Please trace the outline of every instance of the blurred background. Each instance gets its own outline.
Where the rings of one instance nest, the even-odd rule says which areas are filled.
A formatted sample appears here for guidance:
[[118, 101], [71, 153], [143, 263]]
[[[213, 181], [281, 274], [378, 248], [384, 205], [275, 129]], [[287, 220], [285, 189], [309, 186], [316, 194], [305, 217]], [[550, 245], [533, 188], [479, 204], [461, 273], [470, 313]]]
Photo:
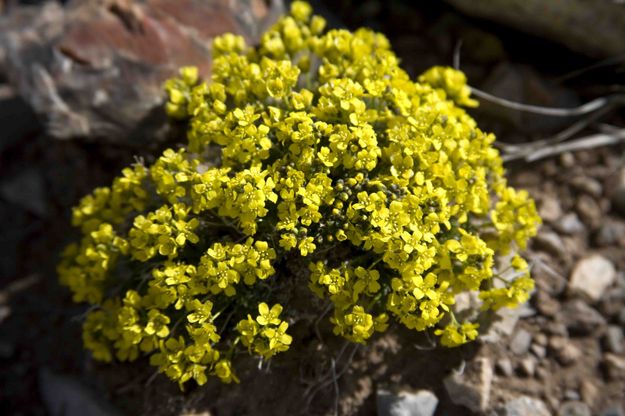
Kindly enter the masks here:
[[[464, 71], [481, 104], [471, 112], [483, 130], [494, 132], [513, 185], [528, 189], [537, 202], [545, 224], [527, 252], [538, 286], [528, 306], [508, 312], [482, 342], [450, 351], [435, 350], [411, 334], [384, 338], [338, 363], [346, 367], [336, 386], [303, 376], [298, 357], [276, 366], [273, 375], [258, 374], [227, 390], [216, 384], [182, 393], [147, 368], [147, 363], [95, 365], [81, 347], [80, 324], [85, 308], [71, 302], [70, 292], [58, 286], [55, 270], [61, 248], [76, 235], [69, 225], [72, 206], [95, 187], [108, 185], [123, 167], [142, 157], [149, 164], [161, 150], [185, 139], [179, 125], [168, 124], [164, 113], [162, 83], [183, 65], [198, 65], [205, 78], [210, 76], [210, 41], [223, 32], [241, 33], [252, 44], [289, 6], [281, 0], [104, 0], [36, 1], [0, 0], [0, 415], [218, 414], [316, 414], [403, 415], [461, 415], [493, 412], [504, 415], [625, 415], [625, 162], [623, 143], [625, 136], [625, 3], [615, 0], [420, 0], [312, 1], [316, 13], [324, 16], [331, 27], [353, 29], [366, 26], [387, 35], [405, 70], [415, 77], [433, 65], [457, 66]], [[397, 413], [400, 407], [414, 413]]]

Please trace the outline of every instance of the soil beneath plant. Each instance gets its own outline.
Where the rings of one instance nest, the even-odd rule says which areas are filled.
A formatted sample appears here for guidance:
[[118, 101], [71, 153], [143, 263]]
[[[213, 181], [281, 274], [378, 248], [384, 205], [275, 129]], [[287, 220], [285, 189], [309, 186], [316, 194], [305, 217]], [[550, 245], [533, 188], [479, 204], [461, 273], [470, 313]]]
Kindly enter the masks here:
[[[80, 327], [85, 306], [74, 304], [68, 291], [58, 285], [55, 270], [60, 250], [77, 235], [69, 225], [71, 206], [96, 186], [106, 185], [137, 156], [149, 162], [163, 145], [140, 149], [77, 141], [56, 141], [50, 138], [27, 105], [13, 94], [11, 87], [0, 81], [0, 249], [0, 415], [54, 415], [51, 393], [56, 388], [77, 400], [90, 400], [106, 414], [194, 415], [376, 415], [378, 391], [404, 392], [431, 391], [438, 398], [437, 415], [489, 414], [524, 396], [542, 401], [551, 414], [625, 415], [625, 192], [625, 146], [612, 146], [565, 153], [537, 162], [516, 161], [507, 164], [510, 184], [528, 190], [536, 200], [545, 223], [525, 254], [533, 266], [536, 289], [528, 305], [508, 315], [497, 334], [458, 349], [437, 348], [428, 336], [399, 329], [380, 336], [364, 347], [346, 343], [332, 335], [326, 319], [317, 323], [312, 319], [295, 326], [294, 348], [268, 365], [242, 356], [238, 363], [240, 385], [223, 385], [215, 381], [183, 391], [143, 361], [131, 365], [118, 363], [104, 365], [93, 362], [82, 348]], [[450, 65], [459, 40], [463, 41], [459, 60], [472, 85], [516, 101], [543, 105], [572, 107], [610, 92], [624, 91], [623, 67], [605, 67], [568, 78], [564, 76], [593, 62], [553, 44], [488, 22], [470, 19], [443, 5], [414, 5], [409, 1], [319, 2], [331, 21], [353, 28], [365, 25], [387, 34], [404, 67], [414, 76], [433, 65]], [[520, 145], [553, 136], [578, 120], [523, 114], [486, 103], [472, 112], [482, 129], [495, 132], [500, 142]], [[614, 267], [614, 276], [595, 299], [576, 290], [572, 277], [583, 261], [599, 257]], [[443, 380], [455, 373], [477, 397], [487, 396], [487, 406], [472, 411], [452, 397]], [[598, 123], [625, 126], [624, 113], [611, 111], [575, 136], [588, 135]], [[594, 262], [589, 262], [591, 276], [607, 273]], [[475, 363], [482, 365], [475, 381]]]

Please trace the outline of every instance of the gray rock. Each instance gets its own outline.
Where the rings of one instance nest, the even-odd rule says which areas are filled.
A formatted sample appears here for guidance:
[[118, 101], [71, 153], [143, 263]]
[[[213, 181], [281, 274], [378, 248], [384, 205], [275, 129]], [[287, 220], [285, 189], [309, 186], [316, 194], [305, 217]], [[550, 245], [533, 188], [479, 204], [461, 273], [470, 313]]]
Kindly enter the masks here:
[[570, 401], [564, 403], [559, 407], [558, 412], [558, 416], [591, 416], [591, 410], [588, 405], [582, 402], [578, 401]]
[[604, 354], [604, 362], [609, 378], [613, 380], [618, 380], [625, 379], [625, 359], [620, 356], [610, 353]]
[[597, 245], [602, 247], [614, 245], [623, 245], [625, 242], [625, 224], [620, 221], [616, 221], [612, 219], [606, 219], [597, 232], [595, 236], [595, 241]]
[[594, 229], [598, 227], [602, 222], [603, 218], [603, 214], [601, 208], [597, 203], [594, 198], [587, 195], [581, 195], [578, 199], [576, 205], [576, 210], [582, 219], [590, 228]]
[[596, 310], [580, 299], [575, 299], [565, 303], [563, 309], [562, 308], [564, 321], [569, 333], [585, 335], [602, 332], [607, 324], [605, 318]]
[[585, 226], [580, 220], [576, 213], [572, 212], [567, 214], [560, 218], [560, 220], [555, 223], [554, 226], [556, 230], [564, 234], [571, 235], [581, 233], [585, 230]]
[[579, 261], [574, 267], [569, 284], [569, 291], [574, 294], [581, 294], [593, 301], [598, 301], [601, 297], [606, 289], [615, 282], [616, 276], [616, 272], [613, 264], [606, 258], [598, 254], [594, 254]]
[[623, 409], [623, 405], [617, 404], [615, 404], [602, 411], [601, 416], [625, 416], [625, 410]]
[[444, 386], [451, 399], [455, 404], [464, 406], [474, 412], [484, 412], [489, 405], [491, 387], [493, 378], [493, 370], [492, 365], [489, 359], [485, 357], [481, 357], [467, 364], [463, 373], [453, 373], [444, 379]]
[[548, 256], [544, 253], [538, 252], [536, 258], [538, 259], [535, 263], [532, 269], [532, 275], [536, 281], [537, 286], [550, 294], [550, 295], [555, 296], [560, 295], [566, 289], [567, 283], [567, 279], [556, 271], [556, 266], [553, 264], [554, 260], [549, 258], [552, 256]]
[[503, 407], [497, 410], [496, 414], [500, 416], [552, 416], [546, 404], [542, 401], [538, 399], [525, 396], [521, 396], [517, 398], [507, 402]]
[[514, 354], [519, 355], [523, 355], [527, 353], [531, 344], [532, 339], [532, 335], [527, 331], [523, 329], [519, 329], [513, 336], [510, 343], [510, 349]]
[[554, 222], [558, 220], [562, 215], [562, 209], [558, 199], [550, 194], [546, 194], [543, 198], [540, 205], [539, 210], [539, 214], [544, 221], [549, 222]]
[[586, 193], [596, 198], [602, 197], [603, 190], [603, 186], [598, 181], [593, 178], [586, 176], [580, 176], [573, 178], [570, 182], [571, 185], [578, 190]]
[[493, 318], [494, 322], [490, 326], [487, 332], [481, 336], [481, 341], [488, 343], [497, 343], [502, 337], [506, 337], [512, 334], [521, 314], [521, 307], [514, 309], [504, 308], [500, 309], [495, 313]]
[[549, 294], [544, 291], [539, 291], [534, 298], [536, 306], [539, 312], [543, 315], [551, 317], [555, 316], [560, 309], [560, 303], [556, 300], [552, 298]]
[[377, 412], [378, 416], [433, 416], [439, 401], [437, 397], [429, 390], [420, 390], [414, 393], [408, 392], [401, 392], [396, 394], [383, 390], [378, 390], [377, 395]]
[[545, 251], [556, 256], [561, 257], [566, 256], [566, 252], [565, 248], [564, 243], [558, 234], [554, 232], [550, 231], [540, 231], [534, 240], [534, 247]]
[[609, 325], [604, 338], [605, 345], [608, 351], [618, 354], [623, 353], [624, 349], [623, 344], [624, 336], [622, 328], [618, 326], [614, 325]]
[[502, 358], [496, 361], [496, 369], [499, 374], [504, 376], [509, 377], [513, 375], [513, 369], [512, 362], [507, 358]]
[[577, 391], [570, 389], [569, 389], [564, 392], [564, 397], [566, 400], [575, 401], [579, 401], [580, 397], [579, 393]]
[[81, 416], [85, 415], [98, 416], [120, 416], [121, 414], [108, 403], [103, 401], [99, 395], [89, 389], [81, 382], [71, 377], [62, 375], [55, 374], [45, 368], [39, 372], [39, 386], [44, 404], [49, 415], [54, 416]]

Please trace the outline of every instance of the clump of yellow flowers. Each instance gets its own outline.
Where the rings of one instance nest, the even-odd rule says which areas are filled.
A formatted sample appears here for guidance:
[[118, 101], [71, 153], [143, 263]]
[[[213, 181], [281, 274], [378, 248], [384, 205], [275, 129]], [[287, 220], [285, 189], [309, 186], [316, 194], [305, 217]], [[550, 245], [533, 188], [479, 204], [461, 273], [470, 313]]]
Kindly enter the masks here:
[[[458, 321], [452, 312], [457, 294], [476, 291], [485, 309], [513, 307], [526, 300], [533, 285], [526, 262], [516, 254], [535, 233], [540, 220], [528, 193], [507, 187], [499, 154], [492, 146], [493, 135], [482, 132], [461, 106], [475, 106], [463, 73], [449, 68], [434, 67], [414, 81], [402, 70], [385, 37], [366, 29], [325, 31], [325, 19], [312, 15], [309, 4], [295, 1], [290, 12], [263, 35], [258, 47], [247, 46], [242, 37], [227, 34], [215, 39], [212, 81], [200, 82], [196, 68], [182, 68], [180, 76], [166, 82], [168, 115], [188, 123], [188, 145], [165, 151], [151, 167], [137, 163], [123, 171], [110, 187], [98, 188], [73, 210], [73, 224], [82, 230], [83, 240], [66, 248], [59, 269], [60, 281], [71, 289], [75, 300], [92, 304], [84, 323], [84, 344], [98, 360], [131, 360], [148, 355], [152, 364], [181, 385], [193, 378], [201, 386], [211, 374], [226, 382], [238, 381], [231, 363], [235, 353], [246, 350], [267, 360], [289, 348], [293, 341], [288, 326], [298, 319], [278, 302], [285, 279], [310, 288], [314, 294], [331, 303], [334, 333], [359, 344], [396, 322], [416, 331], [432, 330], [445, 346], [456, 346], [477, 338], [478, 323]], [[297, 275], [287, 271], [286, 262], [301, 256], [310, 267]], [[495, 258], [508, 258], [506, 267], [495, 266]]]

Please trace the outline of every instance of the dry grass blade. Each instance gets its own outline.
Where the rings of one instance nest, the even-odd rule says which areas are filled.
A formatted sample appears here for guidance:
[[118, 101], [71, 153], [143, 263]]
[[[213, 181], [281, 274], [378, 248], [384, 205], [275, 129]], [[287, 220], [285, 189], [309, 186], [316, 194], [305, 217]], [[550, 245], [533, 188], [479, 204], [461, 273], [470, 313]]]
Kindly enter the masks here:
[[625, 102], [625, 95], [618, 94], [606, 97], [600, 97], [580, 106], [572, 108], [565, 108], [545, 107], [520, 103], [498, 97], [474, 87], [470, 87], [472, 94], [479, 98], [502, 106], [520, 111], [536, 114], [558, 117], [571, 117], [585, 115], [593, 112], [615, 102]]

